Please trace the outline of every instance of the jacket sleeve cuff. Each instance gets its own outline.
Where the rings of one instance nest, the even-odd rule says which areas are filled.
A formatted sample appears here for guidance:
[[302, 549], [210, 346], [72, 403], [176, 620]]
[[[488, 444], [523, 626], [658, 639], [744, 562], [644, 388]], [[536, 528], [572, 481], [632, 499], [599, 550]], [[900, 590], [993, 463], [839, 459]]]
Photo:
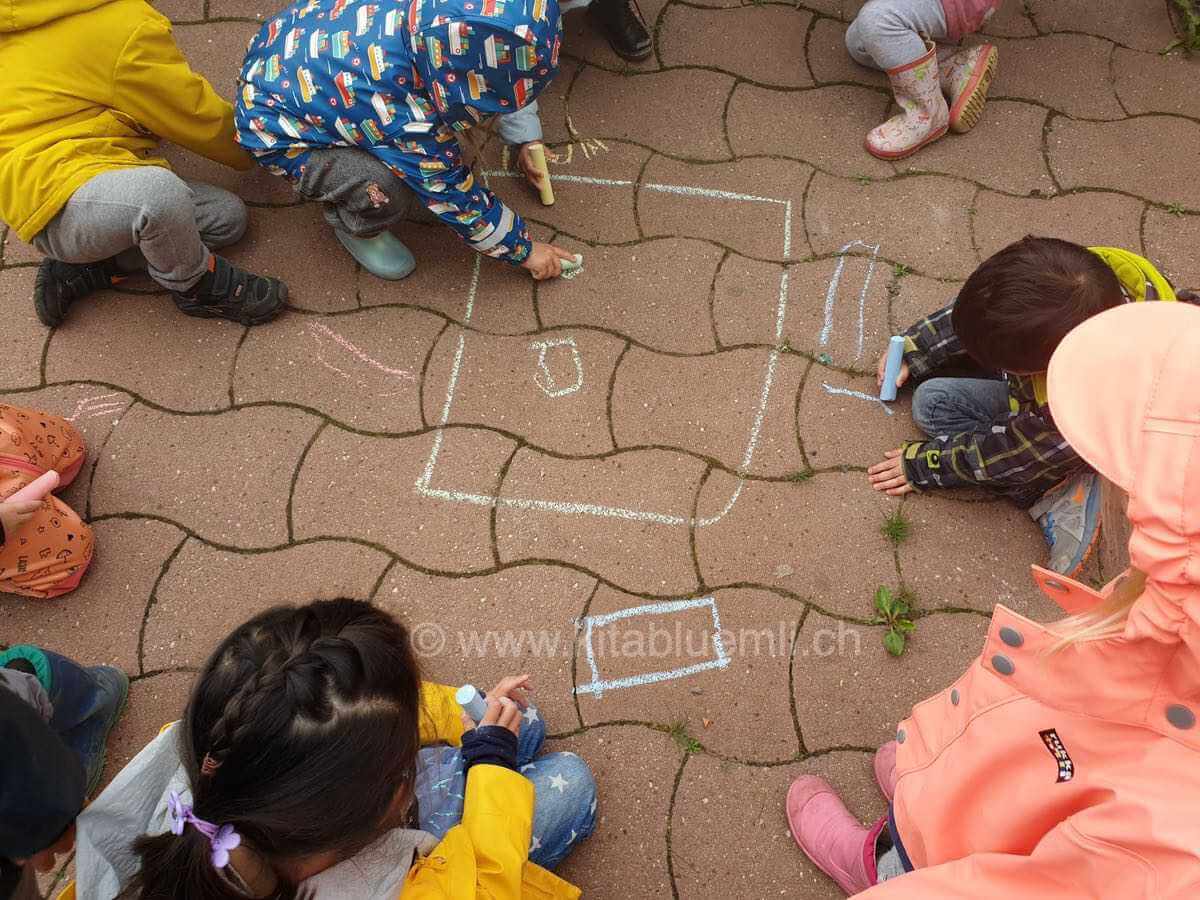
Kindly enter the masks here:
[[509, 729], [496, 725], [483, 725], [464, 733], [462, 741], [462, 753], [466, 771], [479, 764], [494, 765], [517, 771], [517, 761], [518, 739]]

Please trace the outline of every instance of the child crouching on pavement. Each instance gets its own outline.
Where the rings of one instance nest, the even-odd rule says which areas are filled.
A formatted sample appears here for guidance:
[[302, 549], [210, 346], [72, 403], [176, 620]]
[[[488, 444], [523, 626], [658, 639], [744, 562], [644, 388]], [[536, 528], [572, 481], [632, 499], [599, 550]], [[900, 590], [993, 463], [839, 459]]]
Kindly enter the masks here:
[[[949, 487], [978, 486], [1012, 500], [1040, 524], [1050, 548], [1049, 568], [1062, 574], [1076, 574], [1084, 565], [1099, 533], [1099, 485], [1095, 475], [1056, 426], [1046, 394], [1046, 367], [1060, 340], [1078, 324], [1107, 309], [1130, 301], [1178, 299], [1175, 290], [1148, 260], [1123, 249], [1102, 247], [1086, 248], [1060, 239], [1027, 237], [990, 256], [972, 273], [953, 302], [905, 331], [906, 349], [897, 385], [919, 379], [912, 403], [914, 421], [929, 438], [907, 442], [867, 471], [874, 488], [892, 495]], [[885, 358], [880, 359], [877, 377], [882, 384]]]
[[[347, 9], [344, 0], [299, 0], [268, 21], [250, 45], [241, 74], [237, 110], [238, 139], [263, 166], [292, 181], [301, 197], [321, 203], [338, 240], [363, 267], [380, 278], [402, 279], [416, 267], [412, 254], [387, 228], [420, 213], [436, 215], [476, 251], [529, 270], [535, 279], [557, 277], [572, 254], [552, 245], [532, 241], [523, 220], [474, 178], [457, 136], [495, 114], [504, 116], [526, 109], [557, 73], [561, 30], [557, 0], [505, 4], [470, 0], [419, 0], [385, 8], [361, 4]], [[501, 125], [502, 137], [526, 142], [541, 132], [526, 114]]]

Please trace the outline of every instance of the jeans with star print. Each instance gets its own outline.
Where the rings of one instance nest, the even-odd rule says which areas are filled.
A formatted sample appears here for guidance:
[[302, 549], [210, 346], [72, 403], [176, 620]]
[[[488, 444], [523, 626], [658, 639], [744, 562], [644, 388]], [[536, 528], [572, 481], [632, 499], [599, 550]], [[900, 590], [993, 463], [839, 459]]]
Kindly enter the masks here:
[[[535, 801], [530, 860], [546, 869], [554, 869], [576, 845], [593, 832], [596, 814], [596, 785], [588, 765], [574, 753], [558, 752], [537, 756], [545, 740], [545, 723], [535, 707], [530, 705], [519, 729], [517, 760], [520, 773], [534, 783]], [[449, 829], [461, 821], [464, 805], [465, 775], [461, 748], [445, 746], [432, 746], [420, 749], [417, 771], [416, 789], [420, 827], [440, 840]]]

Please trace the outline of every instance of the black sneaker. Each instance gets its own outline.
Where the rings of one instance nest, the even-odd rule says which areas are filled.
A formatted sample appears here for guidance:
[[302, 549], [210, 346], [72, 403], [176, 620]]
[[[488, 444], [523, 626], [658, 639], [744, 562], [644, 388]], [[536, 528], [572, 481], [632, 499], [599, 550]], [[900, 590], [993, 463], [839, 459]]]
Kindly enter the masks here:
[[589, 6], [592, 13], [601, 25], [614, 52], [626, 60], [639, 61], [648, 58], [653, 50], [653, 41], [636, 0], [596, 0]]
[[72, 303], [96, 291], [111, 287], [123, 278], [112, 259], [88, 264], [71, 264], [47, 258], [41, 262], [37, 272], [34, 291], [35, 310], [40, 321], [48, 327], [56, 327], [63, 322]]
[[220, 317], [246, 325], [262, 324], [275, 318], [284, 308], [288, 294], [286, 285], [278, 279], [253, 274], [242, 269], [220, 256], [212, 254], [209, 271], [189, 292], [172, 294], [178, 308], [187, 315], [207, 318]]

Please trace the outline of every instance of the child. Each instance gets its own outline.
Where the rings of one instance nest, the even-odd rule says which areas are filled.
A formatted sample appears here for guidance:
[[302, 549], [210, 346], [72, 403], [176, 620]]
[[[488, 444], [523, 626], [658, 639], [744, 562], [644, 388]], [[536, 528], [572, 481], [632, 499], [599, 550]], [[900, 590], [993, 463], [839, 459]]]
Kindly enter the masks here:
[[0, 18], [0, 81], [0, 218], [47, 257], [38, 270], [34, 301], [39, 319], [51, 328], [62, 323], [71, 303], [116, 282], [125, 273], [141, 268], [170, 293], [180, 310], [192, 316], [229, 318], [247, 325], [267, 321], [282, 309], [288, 292], [278, 280], [249, 274], [208, 250], [237, 242], [246, 228], [245, 204], [227, 191], [178, 178], [154, 152], [159, 136], [228, 166], [248, 170], [252, 163], [234, 142], [232, 109], [203, 78], [191, 71], [173, 40], [169, 22], [142, 0], [59, 0], [39, 3], [11, 1]]
[[[79, 820], [76, 863], [79, 900], [114, 897], [183, 898], [293, 897], [298, 890], [317, 900], [446, 897], [578, 897], [578, 891], [537, 864], [554, 865], [594, 826], [595, 792], [589, 769], [575, 754], [541, 756], [526, 778], [517, 771], [519, 723], [536, 718], [523, 699], [528, 677], [505, 679], [489, 695], [482, 723], [464, 722], [451, 688], [421, 682], [406, 628], [368, 603], [343, 599], [268, 610], [237, 629], [221, 643], [199, 674], [182, 723], [168, 727], [130, 763]], [[437, 742], [459, 743], [467, 771], [462, 819], [439, 839], [413, 825], [420, 745]]]
[[886, 71], [900, 113], [869, 132], [864, 143], [868, 152], [881, 159], [902, 159], [945, 134], [948, 128], [961, 134], [970, 130], [980, 117], [997, 63], [997, 49], [987, 42], [971, 48], [938, 47], [934, 41], [954, 44], [978, 30], [1000, 5], [1001, 0], [868, 0], [850, 25], [845, 38], [848, 51], [859, 64]]
[[827, 783], [809, 775], [796, 780], [787, 794], [787, 815], [794, 836], [804, 851], [847, 892], [880, 899], [905, 897], [1170, 898], [1200, 897], [1200, 824], [1193, 812], [1200, 804], [1200, 469], [1200, 310], [1184, 304], [1140, 304], [1111, 309], [1082, 324], [1063, 340], [1049, 366], [1049, 393], [1060, 429], [1087, 462], [1129, 493], [1131, 569], [1100, 592], [1035, 568], [1038, 584], [1072, 616], [1046, 628], [997, 605], [982, 656], [950, 689], [918, 705], [875, 759], [876, 778], [891, 802], [890, 813], [868, 830], [856, 822]]
[[[1089, 555], [1099, 530], [1099, 490], [1097, 481], [1056, 426], [1046, 399], [1045, 370], [1052, 353], [1066, 332], [1091, 316], [1129, 300], [1176, 300], [1176, 294], [1165, 278], [1144, 258], [1118, 248], [1087, 248], [1059, 239], [1027, 237], [990, 256], [971, 274], [954, 302], [908, 329], [905, 355], [897, 386], [912, 378], [925, 379], [913, 394], [913, 418], [930, 439], [907, 442], [867, 471], [874, 489], [897, 495], [930, 488], [975, 485], [1011, 499], [1039, 523], [1050, 547], [1050, 568], [1062, 574], [1076, 574]], [[877, 377], [881, 385], [885, 360], [881, 356]], [[933, 377], [940, 372], [968, 377]]]
[[26, 644], [0, 652], [0, 792], [0, 898], [39, 899], [35, 871], [47, 871], [54, 866], [55, 855], [68, 852], [73, 841], [73, 824], [87, 796], [94, 791], [102, 775], [107, 737], [118, 718], [127, 696], [128, 680], [121, 671], [105, 666], [84, 668], [63, 657]]
[[[39, 501], [0, 501], [0, 591], [44, 599], [60, 596], [76, 588], [91, 563], [93, 552], [93, 529], [61, 500], [51, 494]], [[58, 490], [70, 485], [83, 466], [86, 449], [81, 433], [65, 419], [44, 413], [0, 403], [0, 496], [8, 497], [52, 469], [60, 475]]]
[[[457, 136], [492, 115], [514, 113], [529, 105], [557, 73], [561, 31], [557, 0], [507, 4], [469, 0], [420, 0], [386, 9], [361, 4], [348, 10], [344, 0], [299, 0], [266, 23], [251, 44], [241, 74], [237, 110], [238, 140], [268, 169], [291, 180], [302, 197], [321, 203], [337, 238], [364, 268], [381, 278], [401, 279], [416, 267], [411, 253], [387, 228], [421, 210], [436, 215], [477, 251], [529, 270], [536, 280], [560, 276], [562, 261], [574, 255], [551, 245], [532, 241], [522, 219], [473, 178]], [[519, 140], [533, 132], [519, 121], [505, 128]]]

